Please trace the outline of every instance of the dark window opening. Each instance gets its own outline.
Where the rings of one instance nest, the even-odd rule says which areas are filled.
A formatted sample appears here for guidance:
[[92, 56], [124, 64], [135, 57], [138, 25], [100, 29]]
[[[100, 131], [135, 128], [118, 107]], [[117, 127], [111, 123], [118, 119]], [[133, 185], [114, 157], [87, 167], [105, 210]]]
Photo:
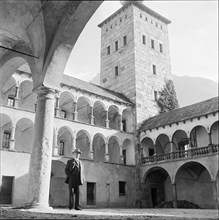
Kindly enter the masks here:
[[95, 183], [87, 182], [87, 205], [95, 205], [95, 191], [96, 185]]
[[126, 150], [122, 150], [123, 160], [123, 164], [126, 165]]
[[125, 196], [126, 194], [125, 185], [126, 187], [126, 182], [122, 181], [119, 181], [119, 195], [121, 196]]
[[110, 53], [110, 46], [108, 46], [107, 49], [107, 55], [111, 54]]
[[153, 148], [149, 148], [149, 156], [153, 156], [154, 154], [154, 149]]
[[161, 44], [159, 44], [160, 52], [163, 53], [163, 45]]
[[157, 101], [158, 99], [158, 92], [156, 91], [154, 91], [154, 100]]
[[154, 49], [154, 41], [155, 40], [151, 39], [151, 48]]
[[119, 50], [118, 49], [118, 41], [116, 41], [115, 44], [115, 51]]
[[144, 35], [142, 35], [142, 43], [145, 44], [146, 44], [146, 36]]
[[124, 47], [127, 43], [127, 37], [125, 35], [123, 38], [123, 45]]
[[153, 64], [152, 68], [153, 66], [153, 74], [156, 75], [156, 65]]
[[8, 106], [13, 107], [14, 107], [15, 103], [15, 98], [13, 97], [8, 97], [8, 103], [7, 101]]
[[10, 141], [11, 133], [10, 131], [4, 131], [2, 144], [2, 148], [7, 148], [8, 149], [10, 145]]
[[65, 145], [64, 141], [60, 141], [59, 150], [59, 155], [64, 155], [64, 145]]
[[115, 69], [115, 76], [118, 76], [119, 75], [118, 70], [118, 66], [116, 66]]
[[124, 120], [126, 119], [122, 120], [123, 126], [123, 131], [125, 131], [126, 133], [127, 129], [126, 124], [126, 120]]

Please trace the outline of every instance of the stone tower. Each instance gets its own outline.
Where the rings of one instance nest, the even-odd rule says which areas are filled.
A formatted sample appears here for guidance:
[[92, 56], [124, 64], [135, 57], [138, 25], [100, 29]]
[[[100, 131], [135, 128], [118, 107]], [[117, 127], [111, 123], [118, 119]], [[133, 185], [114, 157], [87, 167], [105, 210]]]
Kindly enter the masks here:
[[101, 63], [100, 84], [101, 86], [117, 92], [122, 93], [132, 101], [136, 106], [135, 112], [136, 122], [138, 125], [144, 120], [157, 114], [159, 110], [155, 100], [157, 99], [159, 92], [163, 87], [166, 79], [172, 79], [171, 75], [171, 71], [169, 51], [168, 33], [167, 26], [170, 22], [169, 20], [147, 7], [140, 1], [128, 1], [122, 4], [123, 6], [117, 11], [98, 25], [101, 29]]

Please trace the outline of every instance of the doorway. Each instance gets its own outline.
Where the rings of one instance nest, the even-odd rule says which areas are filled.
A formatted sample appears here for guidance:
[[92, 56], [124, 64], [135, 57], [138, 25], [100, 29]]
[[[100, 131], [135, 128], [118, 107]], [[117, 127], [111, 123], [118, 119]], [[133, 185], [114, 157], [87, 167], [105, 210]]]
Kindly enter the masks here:
[[151, 192], [152, 206], [154, 207], [158, 205], [157, 194], [157, 188], [151, 188]]
[[13, 186], [14, 176], [2, 176], [2, 181], [0, 193], [0, 204], [12, 204], [12, 190]]

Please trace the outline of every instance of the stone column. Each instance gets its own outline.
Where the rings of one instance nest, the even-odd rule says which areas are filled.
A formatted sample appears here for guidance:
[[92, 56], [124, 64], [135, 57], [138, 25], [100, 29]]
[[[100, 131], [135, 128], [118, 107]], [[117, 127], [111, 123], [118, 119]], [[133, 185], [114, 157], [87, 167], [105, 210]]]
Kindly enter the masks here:
[[72, 141], [72, 151], [71, 149], [72, 153], [76, 148], [76, 136], [77, 135], [73, 134]]
[[173, 142], [171, 140], [170, 145], [170, 156], [172, 160], [174, 159], [173, 154], [174, 151], [173, 146]]
[[55, 128], [54, 133], [55, 131], [54, 138], [54, 147], [53, 156], [59, 156], [59, 153], [58, 148], [59, 150], [57, 135], [57, 131]]
[[10, 150], [14, 151], [15, 149], [15, 134], [16, 126], [13, 124], [12, 126], [10, 139], [9, 150]]
[[106, 112], [106, 121], [105, 119], [106, 123], [106, 128], [109, 128], [109, 120], [108, 115], [109, 117], [109, 112], [108, 111], [104, 111]]
[[14, 107], [17, 108], [19, 103], [19, 88], [17, 85], [15, 88], [15, 100]]
[[93, 150], [92, 147], [93, 143], [94, 142], [90, 141], [89, 146], [89, 159], [93, 160], [94, 158]]
[[212, 153], [213, 152], [212, 145], [212, 138], [211, 134], [213, 133], [209, 132], [208, 135], [209, 139], [209, 143], [208, 147], [209, 153]]
[[119, 130], [122, 131], [123, 131], [123, 127], [122, 118], [122, 114], [120, 115], [119, 126]]
[[73, 102], [73, 106], [74, 110], [73, 115], [73, 120], [76, 121], [77, 121], [77, 113], [78, 115], [77, 108], [77, 102]]
[[216, 208], [218, 211], [219, 207], [219, 197], [217, 185], [217, 181], [213, 180], [211, 180], [213, 190], [213, 194], [215, 206], [215, 210]]
[[94, 125], [94, 119], [93, 110], [93, 106], [90, 106], [90, 110], [91, 114], [90, 119], [90, 124], [93, 125]]
[[60, 98], [58, 94], [56, 97], [56, 101], [55, 114], [56, 117], [60, 117], [60, 106], [59, 108], [60, 104]]
[[35, 116], [34, 137], [31, 155], [30, 162], [29, 175], [28, 204], [28, 206], [32, 208], [46, 209], [49, 208], [49, 192], [50, 186], [51, 166], [52, 152], [53, 136], [54, 114], [55, 91], [52, 89], [43, 86], [38, 89], [37, 94], [38, 94], [37, 101], [37, 108]]
[[108, 143], [106, 143], [105, 146], [105, 161], [109, 161], [109, 157], [108, 148]]
[[177, 194], [176, 183], [172, 183], [172, 187], [173, 199], [173, 207], [176, 208], [177, 208]]

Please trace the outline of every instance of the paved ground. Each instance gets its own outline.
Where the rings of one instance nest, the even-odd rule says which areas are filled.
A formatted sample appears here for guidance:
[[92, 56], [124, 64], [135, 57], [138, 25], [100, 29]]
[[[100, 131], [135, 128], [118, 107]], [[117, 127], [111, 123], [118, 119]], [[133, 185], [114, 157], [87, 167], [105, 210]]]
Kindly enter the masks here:
[[185, 220], [189, 219], [200, 220], [218, 220], [219, 218], [218, 210], [211, 210], [189, 209], [143, 209], [145, 208], [139, 209], [119, 209], [121, 208], [113, 209], [83, 209], [82, 211], [70, 210], [62, 208], [55, 208], [51, 210], [22, 209], [17, 209], [10, 207], [1, 207], [0, 209], [1, 215], [0, 219], [64, 219], [95, 220], [104, 220], [108, 219], [113, 220], [145, 220], [149, 219], [170, 220]]

